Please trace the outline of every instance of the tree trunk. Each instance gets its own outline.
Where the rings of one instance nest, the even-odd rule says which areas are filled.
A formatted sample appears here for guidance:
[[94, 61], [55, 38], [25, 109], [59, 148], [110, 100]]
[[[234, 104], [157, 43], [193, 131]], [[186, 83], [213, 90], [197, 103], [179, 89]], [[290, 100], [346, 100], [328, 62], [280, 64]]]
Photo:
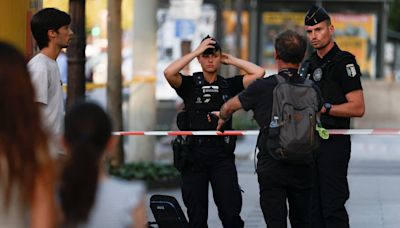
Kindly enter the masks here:
[[[122, 82], [121, 65], [122, 61], [121, 50], [122, 37], [121, 18], [121, 0], [108, 0], [108, 30], [107, 34], [108, 38], [108, 57], [107, 80], [107, 108], [113, 122], [113, 131], [123, 131], [122, 110]], [[124, 159], [123, 144], [122, 136], [118, 142], [117, 152], [111, 161], [112, 165], [117, 165], [122, 163]]]
[[71, 29], [73, 30], [74, 34], [67, 49], [68, 63], [68, 72], [67, 95], [67, 110], [78, 100], [84, 98], [85, 92], [85, 76], [84, 72], [85, 64], [85, 48], [86, 44], [85, 31], [85, 0], [70, 0], [69, 5], [69, 11], [71, 18]]

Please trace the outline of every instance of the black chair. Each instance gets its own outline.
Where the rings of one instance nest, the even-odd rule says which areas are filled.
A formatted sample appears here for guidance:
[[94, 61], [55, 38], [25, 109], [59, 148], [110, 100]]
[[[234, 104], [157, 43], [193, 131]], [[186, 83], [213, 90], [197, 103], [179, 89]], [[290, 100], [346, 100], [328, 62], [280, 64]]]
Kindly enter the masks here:
[[181, 207], [177, 201], [173, 196], [164, 195], [160, 195], [156, 194], [151, 196], [150, 201], [150, 207], [155, 219], [155, 222], [148, 222], [150, 228], [156, 228], [154, 227], [163, 228], [188, 228], [188, 221]]

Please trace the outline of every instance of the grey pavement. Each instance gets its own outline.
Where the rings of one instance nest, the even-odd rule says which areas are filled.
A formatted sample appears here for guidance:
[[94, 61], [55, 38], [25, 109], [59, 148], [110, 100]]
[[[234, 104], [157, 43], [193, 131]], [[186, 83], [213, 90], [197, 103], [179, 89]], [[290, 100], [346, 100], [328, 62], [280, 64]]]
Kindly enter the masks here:
[[[400, 136], [363, 136], [352, 136], [352, 157], [350, 162], [348, 180], [349, 178], [350, 198], [346, 205], [349, 213], [351, 228], [396, 228], [400, 227]], [[243, 196], [243, 206], [241, 215], [245, 222], [245, 228], [251, 228], [266, 227], [259, 204], [259, 199], [257, 178], [254, 172], [254, 167], [253, 160], [255, 140], [255, 136], [247, 136], [239, 141], [236, 150], [239, 183], [244, 191]], [[209, 218], [208, 222], [209, 228], [217, 228], [222, 227], [215, 204], [214, 204], [210, 187], [209, 198]], [[153, 194], [165, 194], [175, 196], [180, 203], [185, 212], [186, 209], [182, 201], [181, 193], [179, 188], [172, 189], [160, 189], [149, 191], [147, 195], [148, 199]], [[157, 156], [161, 159], [169, 159], [170, 151], [169, 146], [161, 144], [157, 146]], [[148, 211], [149, 220], [153, 219], [151, 212]]]

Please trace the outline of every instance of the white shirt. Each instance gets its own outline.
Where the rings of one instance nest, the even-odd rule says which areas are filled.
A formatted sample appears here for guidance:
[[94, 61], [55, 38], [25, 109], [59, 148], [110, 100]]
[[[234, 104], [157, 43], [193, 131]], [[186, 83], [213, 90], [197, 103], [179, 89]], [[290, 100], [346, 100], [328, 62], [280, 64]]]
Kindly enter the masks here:
[[60, 72], [56, 61], [41, 53], [39, 53], [29, 61], [28, 66], [31, 76], [31, 80], [35, 89], [36, 94], [35, 99], [37, 102], [42, 103], [42, 121], [45, 128], [48, 132], [50, 137], [50, 150], [53, 155], [63, 153], [59, 142], [59, 138], [62, 132], [64, 113], [64, 106], [62, 84], [60, 77]]

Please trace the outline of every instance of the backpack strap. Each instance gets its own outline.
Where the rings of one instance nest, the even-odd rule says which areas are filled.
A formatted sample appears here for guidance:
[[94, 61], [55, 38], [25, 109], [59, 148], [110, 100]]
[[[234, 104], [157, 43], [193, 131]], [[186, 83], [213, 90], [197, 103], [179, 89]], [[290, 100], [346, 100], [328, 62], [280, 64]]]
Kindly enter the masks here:
[[286, 77], [285, 79], [282, 75], [276, 74], [274, 75], [276, 79], [278, 84], [281, 83], [287, 82], [286, 81]]
[[305, 78], [306, 78], [310, 65], [310, 59], [305, 60], [302, 64], [301, 64], [299, 73], [300, 77]]

